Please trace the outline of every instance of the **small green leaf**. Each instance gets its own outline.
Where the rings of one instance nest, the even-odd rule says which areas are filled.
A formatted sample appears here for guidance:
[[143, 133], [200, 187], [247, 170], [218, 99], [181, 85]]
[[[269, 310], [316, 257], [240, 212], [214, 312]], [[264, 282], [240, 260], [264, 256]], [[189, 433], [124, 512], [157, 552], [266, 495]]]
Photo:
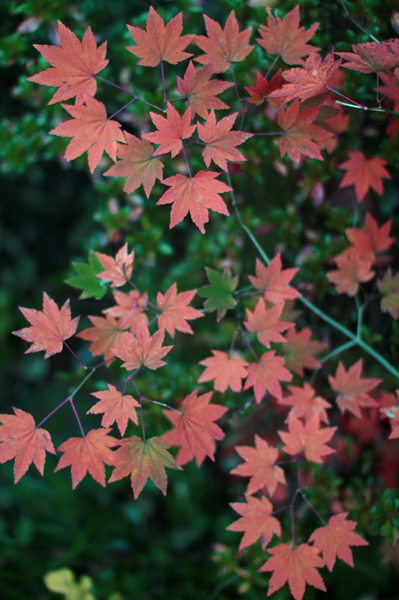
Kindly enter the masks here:
[[92, 297], [100, 300], [106, 294], [107, 288], [107, 282], [96, 277], [96, 274], [104, 271], [104, 269], [97, 257], [95, 252], [92, 249], [89, 254], [89, 263], [79, 262], [73, 262], [72, 265], [77, 273], [77, 275], [66, 280], [64, 282], [76, 288], [84, 290], [83, 291], [79, 299], [84, 299]]
[[224, 317], [228, 309], [234, 308], [236, 304], [236, 299], [230, 294], [237, 288], [238, 282], [238, 275], [233, 278], [229, 268], [225, 267], [222, 275], [216, 271], [209, 268], [205, 267], [208, 279], [211, 285], [205, 286], [198, 290], [198, 294], [202, 297], [209, 298], [203, 303], [210, 313], [217, 310], [217, 322]]
[[91, 592], [93, 586], [93, 582], [91, 578], [85, 575], [81, 576], [79, 583], [75, 581], [75, 574], [69, 569], [65, 568], [61, 568], [57, 570], [51, 571], [44, 575], [44, 583], [49, 590], [56, 593], [64, 594], [64, 600], [96, 600], [94, 596]]

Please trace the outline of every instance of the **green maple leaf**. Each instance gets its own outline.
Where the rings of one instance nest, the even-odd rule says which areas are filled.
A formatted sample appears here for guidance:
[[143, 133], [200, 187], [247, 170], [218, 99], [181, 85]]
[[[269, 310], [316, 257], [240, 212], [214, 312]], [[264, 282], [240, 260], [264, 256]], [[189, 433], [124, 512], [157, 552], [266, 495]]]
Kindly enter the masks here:
[[228, 309], [235, 307], [236, 301], [232, 294], [232, 292], [237, 288], [239, 276], [233, 277], [229, 268], [225, 267], [222, 275], [216, 271], [207, 267], [205, 268], [210, 285], [204, 286], [198, 290], [198, 294], [202, 297], [209, 298], [203, 303], [210, 313], [217, 310], [217, 322], [224, 317]]
[[107, 282], [96, 277], [96, 274], [102, 272], [104, 268], [98, 259], [94, 251], [90, 250], [88, 263], [80, 262], [73, 262], [72, 265], [75, 270], [77, 275], [66, 280], [64, 282], [76, 288], [83, 290], [80, 296], [80, 299], [84, 299], [92, 297], [100, 300], [106, 294], [107, 288]]
[[396, 273], [393, 277], [389, 266], [382, 279], [377, 281], [377, 287], [383, 296], [381, 302], [381, 309], [383, 313], [388, 312], [394, 320], [399, 318], [399, 273]]

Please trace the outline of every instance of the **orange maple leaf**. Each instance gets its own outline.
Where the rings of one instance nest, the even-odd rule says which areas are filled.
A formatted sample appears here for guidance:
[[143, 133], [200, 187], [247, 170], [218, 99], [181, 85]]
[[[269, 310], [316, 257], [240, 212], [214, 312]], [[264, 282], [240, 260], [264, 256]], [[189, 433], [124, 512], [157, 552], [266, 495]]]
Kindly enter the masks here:
[[106, 314], [106, 317], [88, 316], [94, 327], [88, 328], [78, 333], [76, 337], [94, 342], [90, 345], [89, 350], [93, 357], [103, 354], [107, 367], [115, 357], [114, 349], [121, 347], [121, 330], [118, 323], [110, 314]]
[[197, 129], [199, 137], [206, 145], [202, 153], [205, 163], [208, 169], [212, 159], [221, 169], [228, 171], [226, 160], [233, 162], [236, 161], [246, 161], [246, 158], [234, 147], [243, 143], [254, 135], [253, 134], [239, 131], [231, 131], [236, 119], [238, 113], [234, 113], [225, 117], [218, 122], [216, 121], [215, 112], [212, 110], [204, 125], [197, 123]]
[[62, 351], [64, 341], [75, 334], [79, 320], [79, 316], [71, 320], [71, 314], [69, 306], [69, 298], [59, 310], [56, 303], [43, 291], [43, 311], [21, 307], [19, 309], [32, 326], [11, 333], [33, 344], [24, 353], [30, 353], [45, 350], [44, 359]]
[[100, 400], [87, 411], [87, 414], [99, 414], [104, 413], [101, 424], [104, 427], [109, 427], [116, 421], [122, 437], [126, 430], [129, 418], [137, 425], [138, 419], [135, 408], [140, 407], [140, 403], [135, 400], [131, 395], [123, 395], [116, 387], [108, 383], [108, 390], [91, 393], [92, 395]]
[[225, 203], [222, 199], [219, 194], [225, 192], [232, 191], [232, 188], [221, 182], [216, 180], [220, 173], [208, 171], [200, 171], [193, 177], [189, 177], [179, 174], [169, 177], [161, 182], [170, 187], [163, 195], [157, 203], [157, 205], [173, 204], [171, 212], [170, 227], [171, 229], [185, 218], [189, 211], [193, 221], [202, 233], [205, 233], [204, 224], [209, 221], [209, 216], [208, 209], [229, 216], [229, 212]]
[[310, 340], [312, 333], [311, 329], [307, 327], [297, 332], [295, 328], [290, 329], [286, 334], [286, 342], [282, 348], [285, 358], [285, 364], [297, 374], [303, 378], [303, 368], [314, 369], [319, 369], [321, 364], [314, 355], [320, 352], [327, 347], [325, 343]]
[[394, 320], [399, 318], [399, 273], [396, 273], [394, 277], [389, 266], [381, 280], [377, 280], [377, 287], [383, 296], [381, 300], [381, 311], [385, 313], [388, 312]]
[[159, 437], [154, 437], [148, 440], [143, 440], [135, 435], [120, 441], [120, 447], [114, 453], [112, 459], [112, 464], [115, 468], [109, 480], [109, 483], [119, 480], [130, 475], [134, 498], [137, 499], [147, 482], [149, 477], [165, 496], [166, 495], [167, 481], [166, 473], [164, 467], [181, 470], [179, 465], [168, 451], [169, 445], [168, 441]]
[[239, 33], [239, 26], [233, 9], [225, 23], [224, 31], [218, 23], [206, 15], [204, 15], [205, 24], [208, 36], [199, 35], [195, 36], [194, 43], [206, 53], [194, 59], [203, 64], [207, 64], [211, 63], [215, 72], [224, 72], [230, 67], [232, 62], [239, 62], [245, 59], [255, 46], [248, 46], [252, 28], [252, 26]]
[[85, 437], [71, 437], [60, 445], [57, 450], [65, 453], [60, 459], [54, 472], [67, 467], [71, 465], [72, 483], [72, 488], [75, 489], [89, 471], [92, 478], [105, 488], [105, 469], [104, 464], [111, 464], [113, 451], [110, 449], [120, 444], [117, 439], [108, 435], [111, 430], [110, 428], [90, 430]]
[[210, 80], [211, 75], [214, 73], [213, 64], [206, 65], [196, 72], [195, 68], [191, 60], [183, 78], [177, 77], [177, 89], [179, 93], [187, 98], [187, 103], [191, 110], [192, 119], [197, 112], [203, 119], [208, 119], [208, 109], [226, 109], [230, 107], [222, 101], [215, 97], [233, 85], [234, 83], [217, 80]]
[[355, 252], [347, 254], [341, 254], [335, 257], [335, 260], [338, 270], [332, 271], [327, 274], [328, 279], [337, 286], [337, 291], [339, 295], [345, 293], [351, 296], [355, 296], [359, 288], [359, 283], [369, 281], [375, 276], [375, 271], [371, 271], [371, 263], [363, 259], [361, 254]]
[[[280, 68], [277, 73], [273, 76], [270, 82], [258, 72], [257, 72], [255, 88], [244, 86], [250, 95], [249, 102], [256, 105], [261, 105], [272, 92], [279, 89], [283, 86], [283, 81], [281, 72]], [[273, 102], [271, 99], [271, 103], [273, 106]], [[275, 100], [274, 102], [279, 102]]]
[[196, 455], [197, 448], [199, 449], [214, 461], [215, 445], [215, 440], [223, 440], [224, 434], [220, 427], [213, 422], [221, 417], [229, 408], [215, 404], [209, 404], [212, 396], [212, 391], [198, 396], [198, 390], [196, 390], [184, 398], [183, 405], [183, 410], [182, 414], [177, 413], [171, 414], [174, 411], [164, 411], [165, 416], [175, 425], [176, 431], [175, 445], [185, 444], [193, 459]]
[[320, 420], [326, 424], [330, 423], [326, 410], [327, 409], [331, 408], [331, 404], [321, 397], [315, 395], [315, 391], [306, 381], [303, 388], [296, 386], [287, 386], [291, 395], [285, 397], [279, 402], [284, 405], [287, 405], [292, 407], [289, 414], [293, 414], [296, 418], [304, 418], [306, 422], [313, 414], [317, 414]]
[[142, 185], [143, 185], [147, 199], [157, 179], [161, 180], [163, 176], [163, 164], [159, 159], [154, 157], [154, 148], [151, 143], [144, 139], [141, 140], [131, 134], [125, 132], [125, 137], [127, 144], [118, 144], [116, 153], [119, 160], [116, 164], [112, 166], [102, 175], [116, 177], [127, 177], [123, 190], [129, 195]]
[[147, 293], [141, 294], [138, 290], [132, 290], [127, 294], [113, 289], [113, 295], [117, 304], [103, 311], [106, 314], [108, 314], [117, 319], [119, 319], [118, 326], [119, 330], [131, 328], [130, 329], [131, 334], [136, 334], [139, 325], [142, 321], [146, 325], [148, 325], [148, 318], [144, 311], [147, 305]]
[[125, 362], [122, 366], [128, 370], [139, 369], [142, 365], [153, 370], [161, 367], [166, 364], [162, 359], [174, 346], [162, 347], [165, 334], [165, 330], [161, 329], [157, 331], [151, 336], [146, 325], [141, 321], [139, 325], [135, 336], [128, 332], [121, 333], [121, 342], [119, 348], [112, 348], [115, 355]]
[[96, 252], [96, 256], [106, 271], [96, 274], [96, 277], [112, 282], [110, 287], [119, 287], [123, 285], [131, 278], [133, 269], [134, 259], [134, 250], [128, 255], [128, 245], [126, 241], [123, 247], [119, 250], [114, 258], [102, 253]]
[[291, 593], [295, 600], [302, 600], [305, 591], [306, 583], [326, 592], [326, 590], [323, 580], [316, 568], [324, 567], [324, 560], [319, 556], [320, 550], [305, 543], [293, 548], [285, 544], [280, 544], [272, 548], [268, 548], [267, 552], [273, 555], [259, 570], [259, 572], [267, 572], [274, 571], [269, 583], [268, 596], [278, 590], [288, 581]]
[[199, 364], [207, 367], [198, 380], [199, 383], [215, 380], [214, 385], [214, 389], [221, 392], [225, 392], [228, 386], [236, 392], [241, 391], [242, 384], [241, 380], [246, 378], [247, 374], [246, 368], [248, 364], [245, 360], [229, 355], [224, 352], [216, 350], [211, 350], [214, 356], [202, 360]]
[[289, 322], [279, 321], [281, 315], [283, 310], [283, 304], [278, 304], [267, 310], [263, 298], [259, 298], [253, 314], [249, 309], [246, 309], [246, 315], [248, 320], [244, 322], [245, 327], [252, 332], [256, 332], [259, 342], [268, 348], [270, 347], [270, 342], [286, 342], [286, 339], [279, 333], [294, 327], [294, 323]]
[[230, 473], [236, 475], [247, 477], [251, 477], [246, 494], [252, 494], [266, 487], [271, 497], [276, 489], [278, 483], [285, 485], [286, 483], [284, 472], [279, 466], [275, 464], [278, 457], [278, 449], [272, 447], [264, 440], [255, 434], [255, 448], [247, 446], [236, 446], [235, 449], [245, 462], [233, 469]]
[[302, 154], [318, 160], [323, 160], [318, 146], [315, 142], [323, 141], [333, 136], [333, 133], [313, 123], [317, 119], [321, 107], [317, 106], [299, 110], [300, 101], [297, 98], [286, 110], [281, 106], [278, 111], [278, 123], [284, 132], [280, 140], [279, 145], [281, 158], [287, 153], [294, 162], [299, 162]]
[[326, 526], [316, 529], [309, 538], [309, 542], [313, 541], [316, 547], [322, 551], [324, 560], [330, 572], [332, 572], [337, 556], [351, 567], [354, 567], [352, 552], [349, 546], [363, 546], [370, 545], [361, 536], [353, 531], [356, 525], [356, 521], [346, 521], [347, 512], [332, 516]]
[[299, 27], [300, 17], [300, 9], [298, 4], [292, 10], [287, 13], [283, 19], [275, 18], [272, 13], [270, 7], [267, 7], [268, 16], [267, 25], [260, 25], [260, 31], [261, 39], [257, 39], [260, 45], [270, 54], [277, 54], [288, 64], [304, 64], [302, 57], [318, 49], [306, 43], [313, 37], [318, 27], [319, 23], [313, 23], [307, 32], [304, 27]]
[[289, 82], [280, 90], [276, 90], [267, 97], [271, 98], [284, 96], [286, 102], [296, 98], [304, 100], [325, 91], [328, 80], [340, 65], [343, 60], [334, 61], [334, 50], [332, 50], [323, 61], [320, 55], [316, 52], [312, 52], [307, 59], [303, 68], [293, 68], [283, 72], [284, 79]]
[[299, 292], [290, 286], [288, 284], [299, 270], [298, 268], [293, 268], [282, 270], [281, 256], [279, 252], [270, 262], [266, 268], [258, 258], [256, 260], [256, 276], [248, 276], [252, 285], [263, 293], [264, 300], [275, 304], [283, 303], [287, 300], [292, 300], [300, 296]]
[[383, 380], [371, 378], [361, 379], [362, 363], [364, 363], [361, 359], [351, 366], [347, 372], [341, 360], [336, 371], [335, 377], [328, 376], [329, 382], [333, 390], [339, 392], [336, 401], [341, 413], [347, 410], [356, 416], [360, 418], [361, 414], [360, 407], [375, 407], [379, 405], [367, 392], [375, 388]]
[[365, 73], [377, 72], [389, 69], [395, 66], [399, 63], [399, 56], [393, 53], [388, 40], [381, 42], [369, 42], [358, 44], [352, 44], [353, 52], [337, 52], [335, 53], [348, 62], [341, 65], [345, 68], [354, 70]]
[[127, 25], [129, 31], [133, 39], [137, 45], [126, 47], [130, 52], [141, 59], [138, 64], [145, 66], [156, 67], [161, 61], [165, 61], [171, 64], [177, 64], [193, 55], [183, 51], [195, 36], [193, 35], [187, 35], [181, 36], [183, 25], [183, 13], [181, 12], [177, 15], [165, 26], [164, 20], [160, 16], [151, 5], [146, 24], [146, 31], [138, 27]]
[[370, 187], [376, 191], [379, 195], [383, 195], [383, 185], [382, 178], [392, 179], [391, 176], [385, 168], [387, 161], [380, 158], [376, 158], [366, 159], [363, 153], [359, 151], [348, 152], [350, 159], [337, 166], [347, 171], [340, 183], [340, 188], [355, 185], [356, 198], [359, 203], [363, 200], [368, 192]]
[[158, 325], [160, 329], [165, 329], [173, 339], [176, 330], [185, 333], [194, 334], [187, 320], [192, 320], [203, 317], [204, 314], [188, 305], [196, 294], [197, 290], [188, 291], [177, 294], [177, 284], [173, 283], [171, 287], [166, 292], [164, 296], [158, 291], [157, 300], [157, 306], [163, 313], [158, 317]]
[[145, 134], [141, 137], [153, 143], [161, 145], [154, 151], [154, 156], [170, 152], [173, 159], [179, 153], [183, 146], [182, 140], [190, 138], [196, 129], [196, 125], [190, 125], [191, 121], [191, 110], [189, 107], [182, 117], [169, 101], [167, 104], [167, 118], [150, 111], [150, 114], [153, 124], [157, 127], [158, 131]]
[[279, 521], [271, 515], [273, 508], [272, 504], [266, 497], [262, 496], [260, 500], [251, 496], [246, 496], [247, 503], [230, 503], [230, 505], [241, 517], [225, 529], [238, 532], [245, 532], [240, 544], [239, 549], [240, 550], [253, 544], [261, 538], [263, 552], [271, 540], [274, 534], [281, 538], [281, 526]]
[[356, 252], [360, 255], [363, 260], [368, 261], [373, 264], [376, 260], [376, 253], [385, 251], [391, 246], [394, 241], [389, 235], [392, 223], [390, 219], [379, 228], [375, 219], [367, 212], [364, 224], [364, 231], [354, 228], [347, 228], [345, 231], [348, 239], [353, 246], [342, 253], [346, 255]]
[[110, 157], [115, 163], [116, 159], [117, 141], [121, 142], [125, 141], [124, 133], [121, 130], [121, 124], [114, 120], [108, 119], [104, 103], [84, 94], [83, 98], [86, 105], [74, 106], [63, 104], [62, 105], [68, 113], [72, 115], [73, 119], [62, 123], [48, 133], [65, 137], [73, 137], [66, 149], [65, 154], [65, 158], [68, 162], [80, 156], [87, 150], [88, 152], [88, 165], [92, 174], [100, 161], [105, 150]]
[[14, 480], [16, 484], [27, 471], [32, 461], [43, 476], [45, 461], [45, 451], [56, 454], [48, 430], [37, 428], [33, 416], [21, 409], [13, 408], [15, 415], [0, 414], [0, 422], [4, 425], [0, 425], [0, 464], [15, 458], [14, 467]]
[[336, 431], [337, 427], [326, 427], [320, 428], [320, 420], [317, 413], [312, 415], [304, 424], [290, 412], [287, 419], [289, 432], [277, 431], [285, 445], [283, 449], [286, 453], [295, 456], [299, 454], [303, 451], [307, 460], [316, 463], [323, 463], [321, 458], [336, 451], [326, 445]]
[[248, 369], [248, 376], [246, 380], [244, 390], [246, 390], [253, 386], [256, 402], [260, 403], [265, 394], [266, 390], [280, 400], [282, 397], [282, 390], [279, 381], [291, 381], [293, 375], [283, 366], [284, 359], [275, 355], [275, 351], [270, 351], [262, 355], [259, 362], [249, 364]]
[[54, 46], [42, 45], [34, 45], [47, 62], [54, 66], [27, 79], [46, 86], [59, 87], [48, 104], [65, 101], [76, 96], [76, 105], [84, 103], [84, 94], [92, 97], [96, 94], [97, 86], [95, 76], [98, 72], [105, 68], [109, 61], [105, 59], [107, 42], [105, 42], [97, 49], [95, 38], [90, 27], [88, 27], [81, 43], [73, 32], [60, 21], [58, 21], [58, 34], [62, 48]]

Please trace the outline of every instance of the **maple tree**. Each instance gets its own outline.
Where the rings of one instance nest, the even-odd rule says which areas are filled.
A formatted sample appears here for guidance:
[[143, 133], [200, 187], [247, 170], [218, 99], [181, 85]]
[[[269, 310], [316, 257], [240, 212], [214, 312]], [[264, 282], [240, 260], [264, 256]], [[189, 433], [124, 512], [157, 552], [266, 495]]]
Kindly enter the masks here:
[[[334, 497], [328, 524], [302, 490], [313, 485], [317, 466], [330, 464], [330, 454], [343, 461], [342, 438], [348, 412], [363, 425], [372, 409], [391, 422], [390, 440], [398, 438], [397, 400], [377, 401], [371, 393], [383, 380], [361, 376], [363, 365], [360, 349], [397, 378], [399, 372], [363, 333], [363, 313], [379, 290], [380, 312], [399, 319], [399, 274], [391, 271], [391, 219], [380, 225], [368, 204], [363, 228], [344, 226], [350, 246], [329, 255], [324, 265], [335, 263], [338, 269], [323, 273], [325, 290], [355, 298], [357, 315], [356, 334], [318, 307], [318, 284], [301, 280], [306, 257], [298, 257], [294, 266], [284, 269], [281, 254], [288, 244], [276, 244], [271, 258], [258, 240], [267, 227], [241, 211], [245, 201], [235, 193], [234, 177], [243, 174], [256, 136], [273, 135], [275, 147], [273, 167], [282, 176], [287, 168], [297, 170], [303, 190], [320, 190], [325, 170], [307, 180], [298, 169], [332, 155], [332, 169], [347, 171], [336, 183], [336, 190], [353, 186], [357, 203], [384, 192], [383, 179], [392, 179], [393, 160], [366, 155], [356, 147], [334, 156], [339, 134], [347, 131], [351, 110], [375, 110], [347, 97], [343, 69], [377, 75], [377, 109], [391, 119], [398, 106], [398, 40], [352, 44], [352, 53], [331, 50], [323, 57], [311, 42], [320, 24], [301, 27], [299, 4], [280, 17], [268, 7], [267, 25], [259, 24], [258, 51], [275, 58], [266, 74], [249, 70], [245, 84], [256, 78], [255, 87], [243, 86], [251, 97], [242, 98], [234, 68], [256, 54], [251, 41], [252, 27], [243, 28], [233, 9], [223, 27], [204, 13], [205, 35], [183, 34], [182, 12], [167, 21], [150, 5], [145, 28], [126, 25], [135, 45], [126, 48], [141, 67], [161, 67], [163, 108], [118, 85], [110, 83], [132, 99], [109, 117], [106, 105], [96, 97], [98, 75], [107, 64], [105, 41], [98, 49], [90, 27], [81, 41], [60, 21], [57, 28], [61, 46], [34, 46], [52, 67], [28, 79], [32, 82], [58, 88], [49, 103], [58, 103], [73, 119], [60, 123], [49, 133], [71, 138], [64, 155], [68, 162], [87, 152], [90, 174], [106, 165], [103, 175], [125, 181], [108, 180], [114, 188], [132, 195], [141, 187], [154, 206], [171, 204], [170, 229], [177, 227], [176, 240], [187, 215], [202, 235], [210, 219], [209, 210], [234, 219], [257, 249], [255, 275], [248, 275], [250, 286], [238, 288], [239, 274], [234, 245], [243, 244], [236, 230], [225, 246], [231, 254], [214, 269], [204, 266], [209, 284], [182, 292], [175, 273], [154, 297], [139, 287], [135, 272], [154, 259], [156, 247], [145, 257], [141, 238], [129, 254], [128, 243], [118, 231], [113, 241], [120, 249], [111, 255], [92, 251], [87, 264], [72, 263], [78, 275], [66, 281], [82, 291], [81, 298], [102, 298], [110, 286], [114, 303], [101, 311], [106, 316], [88, 315], [93, 326], [77, 332], [79, 317], [72, 319], [68, 301], [60, 308], [44, 291], [42, 311], [20, 307], [31, 326], [12, 333], [33, 345], [25, 352], [45, 351], [44, 359], [61, 352], [65, 345], [83, 368], [87, 368], [64, 340], [74, 337], [90, 342], [89, 354], [104, 358], [90, 370], [82, 385], [101, 367], [121, 363], [124, 380], [120, 386], [112, 367], [109, 381], [104, 381], [90, 394], [98, 400], [86, 413], [101, 416], [101, 427], [84, 432], [74, 400], [80, 385], [36, 426], [33, 416], [16, 407], [14, 415], [0, 415], [0, 463], [15, 459], [14, 476], [17, 483], [33, 461], [42, 476], [46, 452], [56, 454], [48, 431], [39, 427], [66, 402], [71, 405], [82, 436], [67, 438], [56, 449], [63, 453], [54, 471], [71, 466], [73, 490], [88, 473], [102, 486], [106, 486], [106, 465], [113, 468], [109, 484], [129, 476], [135, 500], [150, 480], [166, 495], [168, 481], [165, 468], [178, 470], [195, 459], [198, 467], [208, 458], [214, 461], [218, 443], [233, 431], [235, 450], [244, 461], [230, 471], [231, 476], [250, 477], [244, 501], [229, 504], [241, 517], [226, 528], [243, 534], [239, 547], [240, 552], [260, 541], [261, 550], [272, 555], [258, 571], [269, 574], [268, 597], [288, 582], [294, 600], [303, 599], [306, 583], [326, 592], [319, 568], [333, 569], [337, 557], [354, 567], [350, 546], [367, 546], [342, 508], [344, 499]], [[156, 384], [141, 392], [147, 369], [154, 371], [167, 365], [164, 356], [183, 347], [178, 334], [192, 334], [192, 349], [201, 338], [199, 318], [216, 311], [221, 350], [210, 347], [204, 359], [190, 371], [190, 388], [182, 400], [156, 392]], [[295, 500], [301, 496], [308, 508], [324, 526], [295, 536]], [[147, 440], [145, 422], [160, 405], [172, 428], [164, 431]], [[329, 325], [317, 341], [304, 313], [299, 331], [295, 300]], [[246, 445], [248, 430], [237, 430], [247, 410], [256, 418], [255, 447]], [[145, 104], [146, 113], [136, 120], [122, 117], [124, 111], [135, 101]], [[220, 403], [211, 403], [212, 391], [192, 390], [194, 380], [225, 395]], [[333, 376], [334, 356], [355, 348], [347, 371], [341, 359]], [[171, 98], [171, 75], [166, 78], [164, 63], [177, 65], [173, 86], [181, 97]], [[291, 514], [291, 532], [285, 531], [277, 514], [287, 508]], [[210, 234], [218, 245], [217, 217], [211, 214]], [[191, 305], [197, 293], [205, 300], [201, 310]], [[291, 488], [297, 490], [288, 505], [280, 506]], [[177, 341], [175, 346], [163, 346], [166, 333]], [[334, 336], [340, 333], [349, 339], [339, 347]], [[273, 421], [269, 427], [262, 420], [263, 410]], [[279, 59], [296, 68], [275, 67]], [[130, 435], [140, 424], [142, 435]], [[110, 435], [114, 425], [122, 438]], [[196, 266], [205, 258], [199, 249]], [[282, 540], [270, 547], [274, 534]], [[221, 171], [209, 171], [212, 161]], [[278, 461], [280, 453], [286, 453], [288, 460]], [[216, 345], [216, 337], [209, 336], [209, 345]], [[241, 405], [235, 394], [246, 397]], [[316, 357], [329, 346], [330, 353]], [[309, 226], [308, 239], [316, 235]], [[259, 227], [255, 237], [250, 226]]]

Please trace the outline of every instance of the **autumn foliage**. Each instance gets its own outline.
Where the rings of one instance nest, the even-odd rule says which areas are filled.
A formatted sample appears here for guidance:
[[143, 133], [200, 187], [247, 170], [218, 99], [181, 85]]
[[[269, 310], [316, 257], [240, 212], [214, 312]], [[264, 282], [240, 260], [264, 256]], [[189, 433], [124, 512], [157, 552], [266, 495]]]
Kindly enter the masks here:
[[[272, 135], [281, 159], [297, 168], [307, 161], [322, 161], [349, 125], [353, 110], [373, 109], [347, 97], [342, 81], [347, 69], [382, 80], [375, 110], [390, 110], [398, 92], [399, 40], [353, 44], [353, 52], [329, 52], [323, 56], [312, 42], [319, 25], [301, 26], [299, 5], [280, 18], [268, 10], [255, 38], [252, 28], [242, 29], [232, 10], [223, 26], [204, 14], [206, 35], [183, 34], [182, 12], [166, 23], [151, 5], [145, 28], [127, 25], [133, 44], [127, 47], [133, 61], [162, 75], [164, 107], [157, 107], [125, 89], [131, 100], [149, 104], [151, 131], [129, 132], [99, 99], [98, 84], [108, 83], [97, 75], [107, 66], [106, 41], [98, 47], [90, 27], [81, 40], [61, 22], [57, 23], [60, 46], [35, 46], [51, 67], [29, 78], [32, 82], [57, 88], [48, 104], [60, 103], [70, 117], [49, 132], [70, 139], [64, 152], [67, 162], [87, 153], [90, 173], [108, 163], [102, 175], [123, 179], [123, 190], [130, 195], [142, 186], [147, 197], [162, 210], [170, 204], [170, 229], [189, 217], [202, 234], [215, 235], [212, 212], [238, 221], [260, 254], [238, 290], [238, 274], [205, 266], [207, 285], [188, 291], [180, 280], [152, 298], [135, 284], [135, 250], [123, 244], [115, 254], [92, 253], [86, 277], [71, 284], [83, 290], [82, 297], [95, 297], [88, 287], [99, 282], [111, 288], [113, 303], [100, 314], [89, 315], [91, 326], [77, 332], [79, 317], [72, 317], [68, 299], [61, 308], [44, 291], [42, 310], [19, 308], [31, 326], [12, 332], [32, 345], [25, 352], [43, 352], [46, 359], [73, 345], [73, 335], [89, 343], [92, 357], [102, 357], [89, 372], [89, 376], [116, 361], [123, 368], [118, 386], [108, 380], [106, 389], [89, 392], [96, 400], [87, 413], [101, 419], [97, 428], [84, 432], [73, 400], [78, 388], [37, 425], [31, 415], [16, 407], [13, 414], [0, 414], [0, 462], [13, 461], [16, 484], [33, 462], [43, 476], [46, 453], [62, 453], [55, 471], [70, 467], [73, 489], [89, 474], [102, 486], [112, 482], [129, 477], [134, 497], [140, 496], [149, 479], [166, 495], [169, 469], [179, 470], [192, 460], [200, 467], [207, 457], [214, 462], [218, 442], [222, 442], [234, 418], [240, 420], [240, 411], [212, 398], [212, 389], [223, 394], [242, 393], [257, 415], [268, 402], [276, 409], [276, 434], [264, 436], [261, 421], [253, 438], [236, 435], [235, 452], [241, 461], [231, 471], [244, 496], [230, 505], [239, 516], [227, 529], [241, 534], [240, 551], [257, 544], [266, 555], [259, 571], [269, 578], [268, 596], [287, 583], [294, 599], [302, 600], [307, 585], [326, 591], [320, 569], [333, 570], [337, 558], [354, 567], [351, 546], [367, 546], [338, 497], [327, 522], [307, 497], [315, 465], [337, 464], [340, 460], [341, 422], [348, 415], [362, 422], [371, 411], [392, 425], [386, 443], [399, 437], [399, 408], [390, 381], [383, 393], [384, 380], [367, 376], [366, 361], [376, 360], [396, 378], [399, 372], [362, 337], [362, 317], [372, 284], [379, 303], [372, 306], [396, 321], [399, 316], [399, 274], [392, 272], [388, 251], [395, 242], [390, 236], [391, 221], [379, 224], [369, 208], [362, 227], [346, 228], [347, 247], [332, 257], [324, 283], [331, 296], [345, 295], [357, 302], [357, 329], [350, 331], [317, 307], [317, 299], [301, 281], [301, 266], [289, 266], [279, 251], [270, 259], [242, 220], [234, 192], [235, 162], [245, 169], [245, 152], [257, 135]], [[211, 313], [216, 329], [227, 314], [236, 325], [229, 347], [211, 347], [200, 363], [199, 386], [170, 405], [140, 393], [140, 377], [145, 370], [168, 369], [168, 357], [178, 336], [197, 335], [204, 314]], [[371, 194], [383, 195], [384, 181], [392, 178], [388, 161], [353, 148], [336, 168], [344, 172], [338, 187], [351, 188], [358, 204]], [[70, 403], [77, 420], [79, 436], [66, 439], [55, 449], [43, 424], [63, 404]], [[234, 65], [247, 59], [257, 43], [270, 60], [268, 73], [253, 73], [253, 86], [246, 86], [248, 98], [234, 76]], [[341, 347], [332, 345], [330, 333], [318, 341], [309, 325], [298, 324], [293, 304], [308, 309], [345, 337]], [[164, 434], [147, 439], [144, 414], [147, 403], [162, 405], [165, 422]], [[303, 537], [295, 537], [295, 513], [300, 502], [320, 522]], [[164, 72], [168, 64], [181, 68], [176, 80], [177, 98], [166, 88]], [[203, 169], [193, 173], [189, 161], [194, 152], [203, 162]], [[287, 508], [292, 528], [287, 532], [279, 517]], [[228, 90], [237, 92], [233, 108], [222, 100]], [[351, 364], [343, 353], [356, 346], [359, 357]], [[254, 130], [251, 114], [265, 122], [265, 131]], [[380, 401], [384, 392], [390, 393], [389, 403]], [[198, 296], [205, 299], [201, 309]], [[175, 158], [181, 161], [174, 171]]]

